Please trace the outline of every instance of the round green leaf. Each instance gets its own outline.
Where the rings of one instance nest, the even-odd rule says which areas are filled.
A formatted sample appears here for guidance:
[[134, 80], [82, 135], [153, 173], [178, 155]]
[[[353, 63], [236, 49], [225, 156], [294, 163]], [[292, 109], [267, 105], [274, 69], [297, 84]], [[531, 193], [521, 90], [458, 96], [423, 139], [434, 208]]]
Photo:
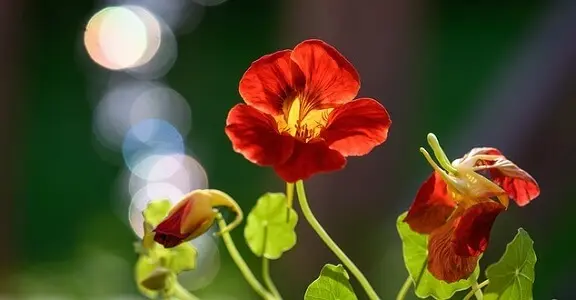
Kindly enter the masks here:
[[248, 245], [254, 254], [258, 256], [263, 256], [269, 259], [277, 259], [281, 257], [282, 253], [292, 248], [296, 243], [296, 234], [294, 230], [297, 223], [298, 216], [295, 211], [287, 206], [286, 197], [284, 193], [268, 193], [261, 196], [247, 218], [247, 225], [245, 226], [244, 235]]
[[525, 230], [520, 228], [512, 241], [508, 244], [504, 253], [499, 261], [489, 266], [486, 270], [486, 275], [489, 280], [489, 283], [484, 293], [484, 300], [514, 299], [517, 300], [533, 300], [532, 286], [535, 280], [535, 266], [537, 259], [536, 254], [533, 248], [533, 241]]
[[398, 232], [402, 241], [403, 247], [403, 254], [405, 265], [412, 280], [415, 284], [419, 279], [419, 283], [415, 293], [420, 298], [432, 297], [436, 299], [449, 299], [458, 291], [467, 289], [478, 279], [480, 269], [478, 265], [470, 277], [453, 283], [447, 283], [437, 279], [424, 267], [427, 261], [428, 249], [428, 239], [427, 235], [423, 235], [412, 231], [407, 223], [403, 222], [407, 214], [407, 211], [399, 216], [396, 223]]
[[319, 277], [310, 284], [305, 293], [304, 300], [358, 300], [349, 281], [349, 277], [346, 271], [342, 265], [336, 265], [326, 264], [322, 269]]
[[167, 215], [172, 206], [171, 202], [165, 198], [161, 200], [154, 200], [149, 202], [145, 210], [142, 212], [145, 222], [149, 224], [153, 227], [156, 227]]

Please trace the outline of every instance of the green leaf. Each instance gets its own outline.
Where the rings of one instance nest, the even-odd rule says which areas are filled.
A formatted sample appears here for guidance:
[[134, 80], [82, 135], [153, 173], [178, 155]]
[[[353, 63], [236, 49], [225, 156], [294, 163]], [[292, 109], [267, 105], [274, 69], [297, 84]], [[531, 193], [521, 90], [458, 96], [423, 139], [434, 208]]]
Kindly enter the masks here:
[[266, 193], [259, 199], [247, 218], [247, 225], [245, 226], [244, 235], [248, 245], [254, 254], [258, 256], [263, 256], [269, 259], [277, 259], [281, 257], [282, 253], [292, 248], [296, 243], [296, 234], [294, 230], [297, 223], [298, 216], [295, 211], [287, 206], [286, 197], [284, 193]]
[[152, 271], [145, 279], [141, 281], [142, 286], [150, 290], [160, 291], [165, 289], [166, 287], [167, 280], [171, 273], [169, 269], [158, 267]]
[[477, 280], [480, 270], [478, 265], [470, 278], [461, 280], [453, 283], [449, 283], [436, 279], [428, 270], [424, 265], [427, 261], [428, 249], [428, 236], [417, 233], [411, 230], [408, 224], [403, 221], [408, 212], [405, 212], [398, 217], [397, 222], [397, 229], [403, 244], [403, 256], [406, 267], [410, 276], [414, 282], [420, 280], [415, 294], [420, 298], [432, 297], [436, 299], [449, 299], [458, 291], [467, 289]]
[[349, 281], [349, 277], [346, 271], [342, 265], [336, 265], [326, 264], [322, 269], [319, 277], [310, 284], [305, 293], [304, 300], [356, 300], [358, 299], [355, 294]]
[[504, 253], [499, 261], [489, 266], [486, 270], [486, 275], [489, 280], [489, 284], [484, 292], [484, 300], [490, 300], [512, 299], [517, 300], [533, 300], [532, 288], [535, 278], [535, 266], [537, 259], [536, 254], [533, 248], [533, 241], [525, 230], [520, 228], [512, 241], [508, 244]]
[[176, 274], [187, 270], [191, 270], [195, 269], [196, 265], [197, 255], [198, 255], [197, 251], [191, 243], [185, 242], [176, 247], [172, 248], [170, 252], [170, 256], [167, 263], [167, 267]]
[[156, 227], [167, 215], [172, 206], [171, 202], [169, 200], [163, 199], [161, 200], [154, 200], [149, 202], [146, 208], [142, 213], [145, 221], [147, 223], [152, 227]]
[[[158, 297], [159, 292], [156, 288], [160, 286], [169, 294], [172, 289], [173, 282], [170, 277], [168, 273], [164, 278], [164, 283], [157, 283], [158, 278], [157, 278], [159, 266], [157, 260], [149, 256], [141, 255], [136, 263], [135, 268], [135, 278], [139, 291], [144, 295], [151, 299]], [[151, 281], [154, 281], [151, 286]]]

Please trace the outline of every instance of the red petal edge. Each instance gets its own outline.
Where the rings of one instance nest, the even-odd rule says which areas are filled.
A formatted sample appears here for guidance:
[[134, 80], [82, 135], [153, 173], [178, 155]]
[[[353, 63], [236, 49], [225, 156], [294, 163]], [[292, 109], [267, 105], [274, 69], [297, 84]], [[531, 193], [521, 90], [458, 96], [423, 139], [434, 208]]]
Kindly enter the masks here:
[[289, 158], [292, 153], [295, 139], [289, 136], [281, 135], [277, 129], [277, 125], [272, 116], [263, 113], [247, 105], [242, 104], [238, 104], [230, 110], [227, 120], [225, 131], [232, 143], [234, 151], [238, 152], [251, 162], [259, 165], [266, 166], [283, 163]]
[[477, 265], [479, 256], [472, 256], [466, 257], [455, 254], [454, 241], [455, 243], [454, 231], [460, 219], [456, 214], [447, 223], [436, 230], [429, 236], [428, 251], [428, 262], [427, 267], [429, 271], [436, 279], [451, 283], [468, 278], [474, 271]]
[[181, 232], [181, 225], [185, 216], [187, 216], [191, 208], [192, 202], [187, 200], [183, 200], [176, 205], [165, 219], [153, 229], [154, 235], [154, 241], [162, 245], [166, 248], [172, 248], [182, 243], [189, 235], [189, 234]]
[[278, 175], [286, 182], [295, 182], [299, 180], [304, 180], [310, 178], [312, 175], [323, 172], [329, 172], [342, 169], [346, 163], [346, 159], [337, 151], [329, 149], [325, 142], [322, 141], [307, 143], [295, 141], [294, 148], [292, 155], [289, 159], [282, 164], [274, 165], [274, 168]]
[[387, 139], [389, 128], [391, 124], [390, 116], [384, 107], [374, 99], [364, 98], [352, 101], [334, 109], [329, 116], [326, 128], [321, 134], [331, 149], [338, 150], [343, 156], [357, 156], [364, 155], [370, 152], [373, 148], [382, 143]]
[[455, 243], [454, 245], [456, 254], [462, 256], [477, 256], [484, 252], [488, 245], [491, 229], [496, 218], [500, 213], [506, 209], [502, 204], [492, 201], [487, 201], [476, 204], [465, 210], [455, 231]]
[[433, 172], [427, 180], [422, 185], [418, 191], [414, 201], [409, 210], [407, 215], [404, 220], [410, 227], [415, 232], [423, 234], [429, 234], [436, 229], [445, 224], [447, 219], [452, 213], [456, 205], [449, 195], [446, 184], [437, 172]]
[[332, 46], [320, 40], [311, 39], [302, 42], [295, 47], [291, 54], [291, 58], [299, 67], [306, 79], [306, 85], [302, 97], [314, 108], [323, 108], [334, 107], [349, 102], [355, 98], [360, 88], [360, 79], [356, 70], [350, 62]]
[[524, 206], [539, 196], [540, 192], [540, 189], [535, 179], [528, 173], [509, 160], [496, 148], [485, 147], [483, 148], [473, 148], [468, 155], [473, 158], [476, 155], [493, 155], [499, 157], [493, 160], [488, 160], [482, 159], [478, 160], [477, 165], [484, 165], [489, 166], [488, 172], [489, 171], [491, 179], [505, 190], [509, 197], [515, 201], [520, 206]]
[[283, 103], [287, 98], [294, 97], [297, 92], [304, 89], [305, 79], [299, 68], [291, 59], [291, 50], [283, 50], [262, 57], [252, 63], [241, 79], [239, 85], [239, 93], [247, 104], [265, 113], [273, 115], [278, 115], [282, 113]]

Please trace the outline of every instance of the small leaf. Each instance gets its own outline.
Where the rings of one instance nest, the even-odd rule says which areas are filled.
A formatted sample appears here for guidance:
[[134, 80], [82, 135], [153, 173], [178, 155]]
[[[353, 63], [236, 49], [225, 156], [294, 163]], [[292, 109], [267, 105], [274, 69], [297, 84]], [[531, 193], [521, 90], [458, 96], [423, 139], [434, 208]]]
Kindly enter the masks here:
[[410, 276], [414, 282], [420, 280], [415, 294], [420, 298], [432, 297], [436, 299], [449, 299], [458, 291], [464, 290], [470, 287], [477, 280], [480, 270], [478, 265], [470, 278], [461, 280], [453, 283], [449, 283], [436, 279], [428, 270], [424, 265], [427, 261], [428, 249], [428, 236], [417, 233], [411, 230], [408, 224], [403, 221], [408, 213], [405, 212], [398, 217], [397, 222], [397, 229], [403, 244], [403, 256], [406, 267]]
[[[157, 297], [159, 293], [158, 290], [151, 289], [146, 286], [151, 282], [149, 282], [145, 286], [144, 282], [150, 278], [158, 268], [158, 264], [156, 260], [148, 256], [141, 255], [136, 263], [135, 268], [135, 278], [139, 291], [144, 295], [151, 299], [153, 299]], [[173, 282], [167, 277], [164, 283], [164, 290], [168, 292], [172, 290], [171, 286]]]
[[198, 252], [191, 243], [187, 242], [179, 245], [180, 246], [175, 247], [170, 250], [170, 256], [168, 260], [167, 267], [172, 271], [177, 274], [183, 271], [195, 269]]
[[141, 281], [142, 286], [150, 290], [159, 291], [165, 289], [167, 280], [171, 272], [167, 268], [158, 267], [150, 273], [148, 277]]
[[310, 284], [307, 289], [304, 296], [304, 300], [356, 300], [358, 299], [355, 294], [349, 281], [349, 277], [346, 271], [342, 265], [336, 265], [326, 264], [322, 269], [319, 277]]
[[512, 241], [508, 244], [504, 253], [499, 261], [489, 266], [486, 270], [486, 275], [489, 280], [489, 284], [484, 292], [484, 300], [506, 299], [523, 300], [533, 300], [532, 286], [535, 280], [535, 266], [537, 259], [536, 254], [533, 248], [533, 241], [525, 230], [520, 228]]
[[294, 230], [298, 217], [295, 211], [287, 206], [286, 196], [282, 193], [268, 193], [261, 196], [247, 218], [247, 225], [245, 226], [244, 235], [248, 245], [254, 254], [258, 256], [263, 256], [269, 259], [277, 259], [281, 257], [282, 253], [292, 248], [296, 243], [296, 234]]
[[167, 215], [173, 204], [167, 199], [163, 199], [161, 200], [154, 200], [149, 202], [146, 208], [143, 212], [143, 216], [146, 223], [150, 224], [151, 227], [156, 227]]

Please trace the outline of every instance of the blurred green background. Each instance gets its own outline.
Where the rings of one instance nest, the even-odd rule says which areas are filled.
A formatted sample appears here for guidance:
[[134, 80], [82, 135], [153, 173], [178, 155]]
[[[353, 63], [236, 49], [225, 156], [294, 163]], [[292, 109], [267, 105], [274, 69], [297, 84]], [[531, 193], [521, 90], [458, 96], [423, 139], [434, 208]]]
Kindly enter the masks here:
[[[283, 191], [283, 185], [271, 170], [257, 167], [233, 152], [223, 129], [228, 110], [241, 100], [237, 91], [239, 79], [252, 61], [269, 52], [292, 47], [303, 39], [314, 37], [323, 39], [337, 47], [357, 66], [364, 83], [361, 95], [377, 98], [389, 109], [393, 122], [388, 142], [365, 158], [352, 158], [347, 168], [337, 174], [320, 175], [309, 182], [312, 206], [327, 229], [371, 279], [384, 300], [394, 297], [407, 274], [400, 260], [401, 246], [394, 225], [397, 216], [408, 208], [417, 189], [430, 170], [416, 149], [425, 143], [425, 134], [433, 130], [454, 160], [476, 145], [495, 146], [540, 181], [542, 196], [526, 208], [512, 207], [493, 227], [491, 245], [481, 264], [495, 263], [519, 227], [524, 227], [533, 237], [538, 258], [534, 299], [572, 299], [576, 294], [572, 289], [574, 230], [571, 167], [576, 167], [573, 115], [576, 110], [574, 82], [576, 71], [576, 4], [572, 1], [481, 2], [464, 4], [456, 1], [423, 2], [419, 1], [303, 1], [230, 0], [218, 5], [206, 6], [195, 29], [176, 33], [177, 59], [162, 81], [188, 100], [192, 113], [192, 127], [185, 144], [206, 170], [211, 188], [221, 189], [236, 197], [247, 213], [259, 195], [267, 191]], [[79, 1], [70, 4], [33, 0], [15, 3], [2, 2], [0, 9], [12, 16], [0, 20], [5, 30], [0, 32], [2, 47], [13, 50], [0, 52], [4, 64], [4, 102], [6, 151], [3, 158], [9, 168], [0, 215], [4, 218], [1, 266], [5, 293], [9, 299], [140, 299], [131, 276], [136, 257], [132, 243], [137, 239], [127, 221], [127, 205], [117, 187], [123, 169], [122, 154], [101, 146], [94, 132], [94, 111], [115, 71], [109, 71], [92, 61], [84, 46], [84, 31], [92, 15], [110, 3]], [[315, 279], [323, 263], [336, 261], [302, 221], [298, 226], [299, 244], [272, 268], [280, 291], [289, 299], [301, 299], [307, 284]], [[213, 283], [195, 293], [208, 299], [256, 299], [230, 260], [224, 248], [220, 247], [222, 266]], [[256, 272], [259, 264], [244, 244], [241, 229], [233, 234], [238, 246]], [[361, 289], [354, 285], [362, 300]]]

